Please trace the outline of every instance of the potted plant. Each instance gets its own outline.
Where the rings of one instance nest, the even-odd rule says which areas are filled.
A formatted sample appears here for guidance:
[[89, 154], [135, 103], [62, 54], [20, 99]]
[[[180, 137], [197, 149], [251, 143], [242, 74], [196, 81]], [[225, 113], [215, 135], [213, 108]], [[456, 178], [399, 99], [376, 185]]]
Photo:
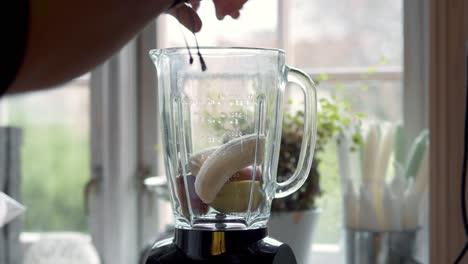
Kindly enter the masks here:
[[[350, 111], [350, 103], [332, 96], [331, 98], [320, 98], [319, 103], [317, 134], [313, 164], [308, 178], [302, 187], [296, 192], [286, 197], [272, 200], [272, 214], [269, 223], [269, 231], [272, 236], [290, 245], [293, 249], [299, 263], [308, 263], [309, 255], [316, 223], [320, 214], [320, 210], [317, 206], [317, 201], [322, 193], [320, 186], [320, 174], [318, 167], [321, 161], [319, 156], [325, 149], [325, 145], [336, 140], [338, 133], [355, 128], [360, 124], [359, 119], [361, 115], [353, 115]], [[286, 181], [295, 170], [301, 145], [304, 120], [304, 111], [297, 110], [285, 114], [283, 122], [281, 145], [278, 166], [278, 182]], [[361, 144], [362, 140], [356, 129], [352, 140], [356, 144]], [[293, 102], [291, 100], [287, 103], [292, 106]]]

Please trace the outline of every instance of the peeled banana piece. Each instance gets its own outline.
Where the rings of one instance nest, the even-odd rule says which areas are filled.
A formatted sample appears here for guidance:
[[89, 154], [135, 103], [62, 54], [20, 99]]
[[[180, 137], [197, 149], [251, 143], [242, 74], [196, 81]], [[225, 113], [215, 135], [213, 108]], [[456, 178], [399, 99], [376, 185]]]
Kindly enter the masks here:
[[208, 148], [194, 154], [189, 158], [189, 163], [190, 171], [192, 175], [197, 175], [201, 167], [206, 160], [212, 155], [214, 151], [218, 149], [218, 147], [211, 147], [213, 148]]
[[238, 171], [253, 164], [256, 158], [257, 165], [260, 165], [263, 161], [265, 137], [254, 134], [250, 134], [232, 140], [216, 149], [202, 165], [197, 175], [195, 182], [195, 190], [197, 194], [203, 202], [209, 204], [213, 202], [218, 194], [229, 179], [234, 174]]

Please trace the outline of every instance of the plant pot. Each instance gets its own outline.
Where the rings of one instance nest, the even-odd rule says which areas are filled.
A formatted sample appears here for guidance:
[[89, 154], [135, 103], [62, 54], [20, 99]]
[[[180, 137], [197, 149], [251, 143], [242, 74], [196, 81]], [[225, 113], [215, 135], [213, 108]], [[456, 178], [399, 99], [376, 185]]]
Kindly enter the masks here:
[[315, 228], [318, 222], [321, 210], [314, 209], [312, 210], [290, 212], [273, 212], [268, 223], [269, 233], [270, 236], [290, 245], [296, 257], [298, 264], [308, 264], [310, 257]]

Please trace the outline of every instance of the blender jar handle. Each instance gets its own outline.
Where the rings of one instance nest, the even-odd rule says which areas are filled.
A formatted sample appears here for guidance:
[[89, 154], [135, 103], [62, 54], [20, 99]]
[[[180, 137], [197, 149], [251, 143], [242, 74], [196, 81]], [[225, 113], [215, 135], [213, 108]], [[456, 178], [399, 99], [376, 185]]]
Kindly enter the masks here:
[[312, 165], [316, 139], [317, 123], [317, 97], [315, 85], [310, 77], [300, 70], [287, 67], [287, 79], [288, 83], [294, 83], [300, 86], [304, 94], [305, 101], [304, 118], [304, 130], [299, 157], [296, 170], [292, 176], [287, 180], [283, 182], [277, 182], [275, 198], [281, 198], [289, 195], [298, 190], [304, 183], [307, 179]]

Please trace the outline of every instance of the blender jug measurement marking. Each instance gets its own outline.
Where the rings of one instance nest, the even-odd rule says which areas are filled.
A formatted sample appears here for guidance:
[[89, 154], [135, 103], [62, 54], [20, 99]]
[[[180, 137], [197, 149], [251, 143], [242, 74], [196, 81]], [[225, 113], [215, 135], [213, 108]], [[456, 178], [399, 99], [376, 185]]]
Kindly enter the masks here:
[[228, 139], [236, 138], [252, 132], [245, 131], [245, 124], [253, 121], [255, 109], [258, 105], [255, 94], [248, 93], [247, 95], [235, 93], [231, 93], [225, 94], [218, 93], [205, 95], [200, 95], [196, 93], [192, 95], [187, 95], [191, 98], [184, 98], [183, 103], [194, 107], [193, 111], [185, 112], [194, 117], [192, 120], [199, 123], [194, 123], [198, 130], [200, 125], [206, 124], [205, 133], [198, 133], [197, 138], [202, 140], [209, 145], [226, 143]]

